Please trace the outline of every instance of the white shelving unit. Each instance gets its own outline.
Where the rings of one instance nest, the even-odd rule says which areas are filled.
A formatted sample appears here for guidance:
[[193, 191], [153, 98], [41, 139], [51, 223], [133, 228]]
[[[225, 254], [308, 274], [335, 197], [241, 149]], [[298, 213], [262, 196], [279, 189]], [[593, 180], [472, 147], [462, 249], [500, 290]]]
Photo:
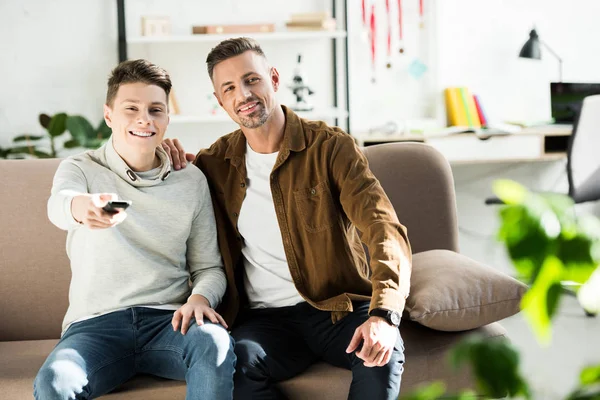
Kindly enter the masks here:
[[[274, 41], [297, 40], [334, 39], [341, 39], [347, 36], [346, 31], [278, 31], [280, 32], [262, 33], [256, 33], [248, 34], [258, 41]], [[127, 38], [127, 42], [131, 44], [148, 44], [171, 43], [206, 43], [219, 42], [232, 37], [232, 34], [197, 34], [195, 35], [185, 35], [158, 37], [147, 37], [141, 36], [137, 37]], [[243, 37], [243, 34], [238, 35]]]
[[[331, 41], [332, 56], [330, 68], [332, 76], [332, 100], [325, 101], [312, 111], [308, 112], [297, 112], [301, 117], [314, 120], [324, 120], [337, 125], [348, 131], [350, 124], [349, 120], [348, 81], [348, 37], [346, 29], [347, 25], [347, 0], [330, 0], [331, 14], [338, 22], [338, 30], [332, 31], [289, 31], [281, 30], [273, 32], [253, 33], [246, 34], [261, 42], [267, 42], [275, 44], [302, 41]], [[119, 60], [127, 60], [128, 46], [137, 46], [130, 50], [162, 51], [164, 45], [191, 46], [196, 44], [205, 46], [215, 44], [234, 36], [245, 36], [241, 34], [179, 34], [168, 36], [127, 36], [125, 26], [125, 0], [117, 0], [119, 36]], [[203, 107], [190, 107], [198, 113], [183, 110], [184, 114], [171, 115], [171, 125], [188, 126], [195, 124], [211, 124], [232, 122], [229, 116], [221, 110], [213, 114], [197, 110]], [[289, 57], [295, 57], [295, 47], [291, 45]], [[329, 90], [321, 87], [320, 91]]]
[[[213, 115], [212, 114], [200, 115], [171, 115], [170, 123], [173, 124], [198, 123], [218, 123], [231, 121], [231, 118], [225, 113], [221, 111]], [[332, 119], [342, 119], [348, 117], [348, 111], [335, 108], [331, 108], [329, 109], [316, 109], [308, 112], [304, 111], [296, 112], [301, 117], [309, 120]]]

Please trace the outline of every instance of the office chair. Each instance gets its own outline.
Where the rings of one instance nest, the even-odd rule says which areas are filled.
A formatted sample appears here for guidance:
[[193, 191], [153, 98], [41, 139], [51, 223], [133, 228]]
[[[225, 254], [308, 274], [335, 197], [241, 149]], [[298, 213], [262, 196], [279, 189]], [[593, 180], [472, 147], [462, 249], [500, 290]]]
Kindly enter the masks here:
[[[600, 95], [593, 95], [585, 98], [579, 115], [575, 122], [569, 141], [567, 152], [567, 162], [568, 194], [576, 204], [592, 201], [600, 200], [600, 157], [598, 153], [600, 149]], [[504, 204], [498, 197], [490, 197], [485, 200], [485, 205]]]
[[[572, 134], [569, 139], [566, 170], [568, 181], [568, 194], [576, 204], [600, 200], [600, 157], [598, 153], [600, 149], [600, 95], [593, 95], [585, 98], [579, 115], [575, 122]], [[498, 204], [504, 204], [498, 197], [492, 197], [485, 200], [485, 205]], [[570, 294], [575, 295], [575, 292], [563, 282], [563, 289]], [[587, 316], [596, 316], [594, 314], [584, 310]]]

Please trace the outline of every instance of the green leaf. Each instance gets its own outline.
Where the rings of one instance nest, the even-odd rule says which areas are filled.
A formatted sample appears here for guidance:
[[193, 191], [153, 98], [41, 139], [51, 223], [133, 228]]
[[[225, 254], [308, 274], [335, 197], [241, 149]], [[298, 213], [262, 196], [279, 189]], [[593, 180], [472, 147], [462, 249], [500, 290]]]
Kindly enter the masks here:
[[19, 147], [14, 147], [10, 149], [11, 154], [28, 154], [33, 155], [35, 148], [32, 146], [17, 146]]
[[23, 135], [13, 138], [13, 142], [30, 141], [36, 141], [45, 138], [45, 136], [27, 135]]
[[65, 113], [61, 113], [54, 115], [51, 119], [47, 129], [51, 137], [55, 137], [59, 136], [65, 132], [66, 128], [67, 114]]
[[410, 393], [406, 395], [401, 395], [399, 399], [404, 400], [435, 400], [439, 398], [444, 395], [445, 391], [445, 386], [443, 382], [437, 381], [429, 384], [425, 386], [417, 388]]
[[107, 125], [104, 119], [102, 119], [99, 124], [97, 130], [96, 128], [97, 138], [100, 139], [108, 139], [112, 133], [112, 129]]
[[588, 385], [598, 383], [600, 383], [600, 365], [595, 366], [590, 366], [586, 367], [581, 371], [580, 376], [580, 381], [582, 385]]
[[70, 149], [80, 147], [80, 144], [78, 140], [76, 139], [71, 139], [67, 141], [62, 145], [67, 149]]
[[511, 180], [496, 180], [493, 185], [493, 190], [496, 195], [505, 203], [511, 205], [515, 205], [522, 204], [528, 196], [528, 191], [523, 186], [516, 182]]
[[542, 267], [538, 275], [528, 291], [524, 295], [521, 302], [521, 307], [535, 334], [539, 341], [545, 345], [549, 344], [551, 337], [551, 326], [550, 321], [556, 310], [561, 293], [560, 287], [560, 283], [563, 273], [564, 267], [561, 261], [556, 257], [552, 256], [548, 256], [544, 262]]
[[96, 138], [95, 136], [95, 132], [92, 126], [86, 118], [81, 116], [69, 116], [66, 122], [66, 126], [73, 138], [77, 139], [80, 144], [84, 147], [88, 147], [88, 142]]
[[46, 129], [48, 129], [51, 119], [52, 118], [48, 115], [44, 113], [41, 113], [38, 118], [41, 126]]
[[33, 153], [36, 157], [41, 158], [54, 158], [52, 155], [46, 152], [35, 149], [34, 149]]
[[488, 339], [477, 336], [473, 336], [462, 341], [451, 350], [450, 356], [452, 365], [456, 368], [461, 366], [464, 362], [469, 362], [472, 371], [476, 379], [478, 392], [488, 397], [496, 398], [521, 395], [530, 400], [531, 395], [527, 384], [519, 372], [519, 355], [507, 339], [501, 338]]

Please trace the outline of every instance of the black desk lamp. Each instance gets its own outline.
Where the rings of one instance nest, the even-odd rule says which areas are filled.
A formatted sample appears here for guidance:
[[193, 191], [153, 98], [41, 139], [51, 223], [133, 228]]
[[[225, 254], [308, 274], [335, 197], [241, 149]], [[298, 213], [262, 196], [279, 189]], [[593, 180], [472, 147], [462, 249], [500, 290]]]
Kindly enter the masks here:
[[518, 56], [522, 58], [537, 59], [541, 59], [541, 48], [540, 44], [544, 46], [552, 55], [558, 59], [559, 63], [559, 82], [562, 82], [562, 58], [554, 51], [544, 42], [540, 40], [538, 35], [535, 29], [532, 29], [529, 35], [530, 36], [526, 43], [523, 46]]

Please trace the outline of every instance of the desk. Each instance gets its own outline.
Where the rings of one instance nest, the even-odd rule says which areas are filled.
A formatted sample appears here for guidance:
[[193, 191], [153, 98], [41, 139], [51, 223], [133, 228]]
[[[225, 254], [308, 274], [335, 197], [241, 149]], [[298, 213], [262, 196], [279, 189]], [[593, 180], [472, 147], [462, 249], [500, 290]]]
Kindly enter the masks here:
[[505, 134], [495, 134], [487, 136], [483, 133], [479, 134], [471, 133], [462, 133], [446, 135], [411, 134], [412, 135], [382, 134], [372, 133], [355, 136], [359, 146], [366, 146], [384, 143], [397, 142], [418, 142], [427, 143], [441, 152], [453, 164], [467, 164], [497, 162], [527, 162], [559, 160], [566, 158], [569, 139], [572, 132], [572, 127], [568, 125], [549, 125], [524, 128], [517, 133]]

